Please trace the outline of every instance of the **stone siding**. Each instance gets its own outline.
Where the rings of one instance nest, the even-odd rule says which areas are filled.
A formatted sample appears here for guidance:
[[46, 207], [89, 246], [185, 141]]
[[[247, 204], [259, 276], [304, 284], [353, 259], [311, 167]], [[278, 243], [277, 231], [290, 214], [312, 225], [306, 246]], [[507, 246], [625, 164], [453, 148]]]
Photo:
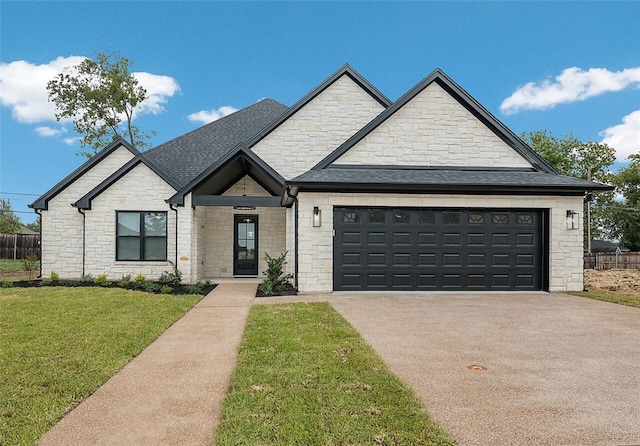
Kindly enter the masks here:
[[70, 205], [85, 195], [134, 156], [126, 147], [120, 146], [50, 200], [48, 204], [48, 210], [42, 211], [42, 274], [46, 279], [53, 272], [64, 278], [79, 278], [82, 274], [83, 238], [83, 217], [76, 208]]
[[[197, 279], [224, 277], [233, 277], [234, 214], [251, 215], [258, 215], [258, 274], [260, 278], [267, 267], [264, 257], [264, 252], [272, 256], [278, 256], [287, 250], [286, 241], [286, 209], [278, 207], [265, 207], [252, 210], [236, 210], [229, 206], [196, 207], [196, 214], [200, 216], [197, 225], [197, 233], [199, 249]], [[271, 195], [247, 175], [226, 191], [223, 195], [228, 196], [269, 196]]]
[[432, 83], [409, 102], [333, 163], [336, 164], [444, 166], [473, 167], [532, 167], [529, 163], [437, 84]]
[[173, 270], [168, 261], [116, 261], [116, 211], [158, 211], [167, 212], [167, 260], [175, 261], [175, 214], [164, 200], [176, 191], [144, 164], [139, 164], [92, 201], [92, 209], [86, 211], [86, 228], [85, 271], [95, 276], [105, 273], [109, 279], [117, 280], [129, 273], [132, 277], [142, 273], [147, 279], [156, 279], [162, 272]]
[[[536, 209], [549, 209], [550, 228], [549, 291], [577, 291], [583, 289], [583, 230], [566, 230], [566, 209], [582, 209], [582, 197], [528, 196], [506, 196], [422, 195], [382, 195], [322, 193], [300, 193], [298, 197], [299, 203], [299, 290], [304, 293], [331, 292], [333, 288], [333, 206], [376, 207], [451, 207], [470, 208], [474, 207]], [[313, 206], [318, 206], [322, 212], [322, 227], [312, 227]]]
[[348, 76], [344, 75], [331, 85], [251, 149], [286, 179], [291, 179], [309, 170], [385, 109]]

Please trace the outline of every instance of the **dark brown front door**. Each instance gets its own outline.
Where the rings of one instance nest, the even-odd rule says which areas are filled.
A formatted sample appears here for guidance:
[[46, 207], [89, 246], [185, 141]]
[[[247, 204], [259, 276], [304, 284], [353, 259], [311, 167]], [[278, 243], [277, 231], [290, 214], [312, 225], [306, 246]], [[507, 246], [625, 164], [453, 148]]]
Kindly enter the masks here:
[[258, 276], [258, 215], [234, 215], [234, 275], [239, 276]]

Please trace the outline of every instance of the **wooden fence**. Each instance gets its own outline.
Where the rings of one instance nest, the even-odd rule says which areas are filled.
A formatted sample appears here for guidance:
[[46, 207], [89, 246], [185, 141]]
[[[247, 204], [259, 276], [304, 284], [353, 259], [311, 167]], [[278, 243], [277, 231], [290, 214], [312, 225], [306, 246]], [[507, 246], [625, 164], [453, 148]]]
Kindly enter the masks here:
[[32, 256], [39, 258], [40, 254], [40, 234], [0, 234], [0, 259], [23, 259]]
[[624, 252], [619, 254], [611, 253], [606, 253], [584, 254], [584, 269], [590, 269], [604, 270], [615, 269], [640, 269], [640, 252]]

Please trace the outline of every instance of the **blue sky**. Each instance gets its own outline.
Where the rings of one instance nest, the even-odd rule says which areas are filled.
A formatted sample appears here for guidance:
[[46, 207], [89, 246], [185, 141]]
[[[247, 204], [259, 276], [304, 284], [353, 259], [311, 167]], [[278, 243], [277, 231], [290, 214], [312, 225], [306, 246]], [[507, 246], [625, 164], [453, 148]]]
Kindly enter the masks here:
[[152, 97], [135, 119], [144, 130], [158, 132], [151, 142], [156, 145], [187, 132], [214, 118], [267, 97], [291, 105], [347, 62], [393, 101], [399, 97], [438, 66], [516, 133], [545, 129], [558, 136], [570, 132], [583, 141], [604, 141], [616, 148], [622, 166], [629, 153], [640, 153], [640, 1], [567, 2], [483, 1], [447, 2], [337, 2], [288, 2], [48, 1], [0, 1], [0, 198], [8, 198], [25, 224], [36, 219], [27, 204], [39, 196], [85, 161], [74, 153], [81, 150], [70, 123], [56, 123], [52, 104], [47, 102], [45, 83], [65, 66], [113, 49], [134, 61], [133, 70]]

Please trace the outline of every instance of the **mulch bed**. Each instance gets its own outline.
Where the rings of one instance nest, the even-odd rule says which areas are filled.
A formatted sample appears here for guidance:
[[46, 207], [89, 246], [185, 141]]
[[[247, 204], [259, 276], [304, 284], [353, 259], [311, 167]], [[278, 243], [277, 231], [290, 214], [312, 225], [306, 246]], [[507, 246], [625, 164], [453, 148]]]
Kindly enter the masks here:
[[[17, 287], [21, 288], [54, 286], [61, 287], [82, 287], [117, 288], [150, 292], [156, 294], [170, 294], [174, 295], [197, 294], [206, 295], [218, 285], [214, 284], [205, 285], [195, 288], [193, 284], [189, 284], [169, 285], [156, 282], [146, 281], [141, 285], [136, 285], [135, 282], [122, 283], [121, 281], [110, 281], [104, 284], [98, 284], [94, 282], [90, 282], [75, 280], [64, 280], [54, 281], [35, 279], [37, 280], [21, 280], [3, 283], [3, 287]], [[171, 292], [162, 292], [162, 286], [167, 286], [171, 288]]]

